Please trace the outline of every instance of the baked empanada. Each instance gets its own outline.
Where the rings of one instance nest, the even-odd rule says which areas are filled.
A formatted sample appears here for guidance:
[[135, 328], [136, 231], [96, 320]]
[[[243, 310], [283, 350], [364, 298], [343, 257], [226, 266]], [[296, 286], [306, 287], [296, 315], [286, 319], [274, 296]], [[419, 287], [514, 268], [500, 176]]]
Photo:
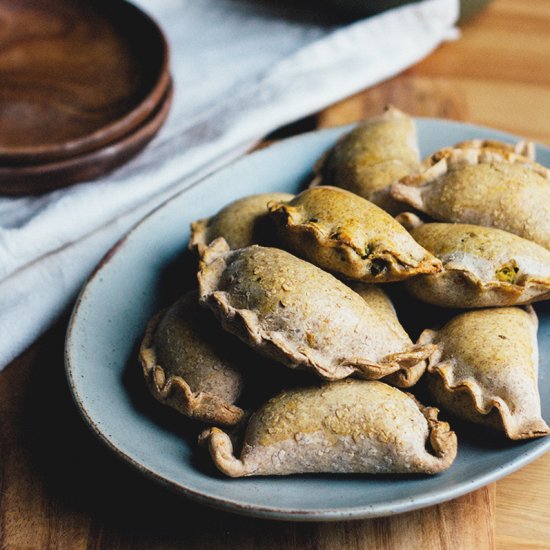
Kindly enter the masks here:
[[523, 439], [547, 435], [550, 430], [541, 416], [540, 398], [538, 391], [538, 371], [537, 316], [530, 305], [526, 308], [499, 308], [470, 311], [459, 315], [451, 320], [439, 331], [426, 330], [421, 336], [420, 341], [438, 345], [438, 351], [430, 358], [426, 376], [430, 390], [441, 406], [459, 417], [503, 431], [511, 439]]
[[536, 243], [499, 229], [467, 224], [428, 223], [423, 224], [413, 214], [402, 214], [397, 219], [416, 225], [409, 230], [416, 241], [442, 261], [444, 269], [438, 273], [416, 277], [406, 282], [407, 289], [419, 300], [443, 307], [472, 308], [526, 304], [550, 298], [550, 251]]
[[382, 116], [366, 120], [340, 138], [334, 146], [321, 157], [314, 167], [316, 177], [312, 185], [331, 185], [343, 188], [363, 197], [392, 213], [403, 211], [398, 203], [389, 196], [389, 185], [409, 173], [419, 170], [419, 152], [415, 124], [412, 118], [395, 108], [390, 106]]
[[281, 241], [294, 252], [320, 267], [351, 279], [366, 282], [387, 282], [403, 280], [421, 273], [433, 273], [441, 270], [441, 263], [414, 241], [407, 231], [390, 215], [372, 203], [348, 191], [333, 187], [318, 186], [308, 189], [287, 202], [270, 202], [269, 210], [277, 225]]
[[233, 333], [261, 353], [291, 368], [310, 369], [327, 380], [337, 380], [356, 373], [360, 377], [377, 379], [418, 364], [432, 352], [431, 347], [410, 346], [410, 340], [401, 334], [395, 323], [380, 317], [378, 309], [370, 305], [355, 292], [330, 274], [282, 250], [257, 246], [231, 251], [224, 239], [218, 239], [205, 251], [198, 276], [201, 302], [213, 310], [226, 330]]
[[441, 158], [419, 175], [407, 177], [392, 185], [391, 192], [395, 198], [404, 202], [440, 221], [466, 223], [499, 228], [533, 241], [550, 249], [550, 170], [525, 157], [488, 148], [471, 149], [451, 149], [443, 153]]
[[438, 409], [421, 406], [413, 397], [381, 382], [358, 380], [346, 380], [321, 386], [283, 392], [270, 400], [250, 418], [239, 459], [234, 456], [232, 442], [224, 432], [216, 428], [211, 429], [201, 435], [201, 440], [208, 443], [211, 455], [218, 469], [230, 477], [261, 475], [285, 475], [299, 473], [421, 473], [434, 474], [449, 468], [455, 458], [457, 450], [457, 437], [447, 423], [437, 420]]
[[291, 200], [293, 195], [286, 193], [267, 193], [244, 197], [229, 204], [212, 217], [195, 221], [191, 225], [191, 234], [189, 248], [196, 248], [200, 255], [205, 247], [218, 237], [223, 237], [233, 249], [242, 248], [254, 244], [269, 244], [272, 230], [267, 217], [267, 204], [271, 201], [278, 201]]
[[188, 417], [211, 423], [234, 425], [243, 419], [244, 411], [236, 405], [243, 387], [243, 375], [238, 363], [246, 360], [248, 349], [223, 331], [211, 315], [199, 306], [197, 292], [193, 291], [186, 294], [168, 309], [155, 316], [149, 323], [140, 350], [139, 356], [150, 391], [157, 400], [172, 407]]
[[[373, 284], [357, 283], [349, 283], [348, 286], [362, 297], [366, 301], [370, 308], [376, 311], [378, 319], [391, 327], [396, 338], [402, 341], [403, 345], [412, 346], [413, 343], [409, 336], [402, 326], [397, 316], [393, 303], [386, 293], [378, 286]], [[415, 385], [425, 371], [427, 364], [424, 360], [411, 367], [404, 370], [400, 370], [384, 378], [385, 382], [403, 388], [407, 388]]]

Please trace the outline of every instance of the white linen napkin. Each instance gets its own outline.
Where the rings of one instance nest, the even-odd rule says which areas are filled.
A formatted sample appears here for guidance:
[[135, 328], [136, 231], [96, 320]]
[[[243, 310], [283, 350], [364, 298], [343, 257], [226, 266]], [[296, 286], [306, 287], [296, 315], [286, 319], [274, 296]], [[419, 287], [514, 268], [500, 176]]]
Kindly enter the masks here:
[[335, 25], [310, 10], [263, 0], [142, 0], [135, 2], [156, 18], [169, 38], [175, 95], [171, 113], [161, 132], [140, 155], [107, 177], [34, 197], [0, 198], [0, 369], [22, 352], [70, 305], [86, 277], [114, 242], [155, 206], [242, 153], [273, 129], [309, 114], [399, 72], [426, 56], [440, 43], [457, 35], [453, 27], [458, 15], [458, 0], [423, 0], [344, 26]]

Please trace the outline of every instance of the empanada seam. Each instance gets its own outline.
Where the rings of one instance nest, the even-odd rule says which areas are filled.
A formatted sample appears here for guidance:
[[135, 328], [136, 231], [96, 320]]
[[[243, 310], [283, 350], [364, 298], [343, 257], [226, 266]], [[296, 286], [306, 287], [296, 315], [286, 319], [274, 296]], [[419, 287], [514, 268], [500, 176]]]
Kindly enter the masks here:
[[[405, 176], [395, 183], [397, 193], [404, 191], [401, 186], [417, 189], [429, 185], [456, 167], [463, 166], [471, 166], [479, 164], [486, 164], [501, 163], [522, 165], [546, 179], [550, 180], [550, 170], [526, 157], [511, 152], [504, 154], [495, 150], [469, 148], [463, 149], [452, 147], [448, 147], [434, 153], [428, 160], [434, 162], [425, 164], [426, 168], [421, 173]], [[415, 208], [419, 208], [418, 204], [414, 204]]]
[[407, 396], [413, 400], [420, 411], [426, 419], [428, 426], [428, 434], [427, 443], [429, 443], [435, 454], [431, 454], [426, 448], [427, 455], [433, 460], [429, 460], [429, 467], [426, 462], [422, 462], [423, 471], [434, 474], [446, 470], [455, 460], [458, 448], [457, 436], [448, 423], [438, 419], [439, 409], [435, 407], [426, 406], [419, 402], [413, 394], [405, 392]]
[[206, 236], [207, 230], [207, 226], [209, 218], [203, 218], [195, 221], [191, 223], [191, 232], [188, 247], [191, 250], [196, 250], [200, 257], [208, 244]]
[[[255, 313], [248, 310], [242, 310], [231, 305], [227, 299], [223, 291], [215, 291], [211, 297], [224, 312], [228, 319], [241, 321], [238, 326], [244, 331], [244, 336], [258, 344], [260, 343], [272, 345], [275, 350], [276, 354], [285, 358], [287, 367], [304, 369], [308, 367], [314, 370], [321, 377], [326, 380], [333, 381], [342, 379], [352, 375], [369, 379], [380, 379], [408, 368], [399, 363], [406, 356], [413, 356], [410, 360], [415, 362], [410, 368], [427, 359], [432, 353], [435, 346], [428, 345], [422, 346], [412, 346], [409, 350], [393, 353], [389, 355], [379, 362], [370, 361], [364, 358], [354, 358], [337, 362], [329, 369], [320, 364], [308, 354], [298, 349], [289, 348], [275, 338], [276, 332], [261, 329]], [[353, 366], [353, 370], [347, 369], [345, 375], [334, 375], [335, 370]], [[225, 329], [231, 331], [232, 326], [226, 321], [225, 316], [220, 318]], [[297, 365], [295, 359], [296, 354], [303, 358], [303, 363]], [[255, 319], [252, 321], [246, 317], [251, 316]]]
[[[166, 310], [162, 310], [153, 317], [149, 322], [139, 350], [139, 359], [142, 366], [145, 378], [155, 398], [163, 404], [167, 404], [186, 415], [199, 420], [231, 426], [238, 424], [245, 417], [245, 411], [235, 405], [228, 403], [221, 398], [209, 392], [193, 392], [183, 377], [179, 376], [167, 376], [165, 370], [158, 363], [152, 342], [156, 330]], [[155, 374], [159, 370], [162, 374], [165, 383], [160, 388], [155, 379]]]
[[[506, 435], [511, 439], [522, 439], [550, 433], [550, 427], [546, 431], [540, 430], [533, 431], [520, 429], [512, 430], [511, 426], [513, 415], [505, 401], [500, 397], [496, 396], [492, 396], [484, 398], [481, 395], [481, 388], [476, 384], [470, 380], [455, 381], [453, 376], [453, 382], [450, 382], [443, 371], [437, 365], [428, 365], [427, 371], [431, 374], [437, 374], [443, 382], [445, 389], [451, 393], [460, 392], [468, 394], [472, 401], [476, 412], [484, 416], [488, 416], [495, 407], [499, 413], [499, 417]], [[527, 426], [534, 421], [522, 423]], [[539, 419], [544, 422], [543, 418]]]
[[[526, 276], [524, 280], [521, 284], [507, 282], [505, 281], [484, 280], [467, 268], [462, 268], [454, 267], [448, 268], [443, 261], [443, 270], [433, 274], [434, 276], [443, 275], [451, 272], [460, 273], [471, 283], [482, 290], [493, 289], [501, 290], [505, 293], [520, 295], [526, 290], [534, 286], [539, 286], [545, 288], [550, 294], [550, 278], [543, 278], [531, 276]], [[546, 295], [537, 297], [537, 300], [544, 300]]]
[[[327, 248], [332, 248], [353, 253], [365, 266], [366, 260], [370, 261], [378, 259], [389, 261], [390, 268], [389, 272], [398, 275], [403, 272], [407, 273], [412, 270], [414, 274], [429, 274], [439, 272], [441, 265], [439, 260], [426, 251], [426, 255], [421, 260], [407, 259], [393, 251], [387, 250], [377, 250], [371, 253], [365, 258], [361, 248], [350, 240], [346, 240], [341, 237], [335, 238], [328, 235], [313, 223], [305, 221], [295, 222], [287, 209], [285, 204], [274, 204], [270, 209], [270, 213], [282, 213], [284, 216], [284, 227], [290, 232], [298, 234], [312, 235], [320, 247]], [[376, 281], [376, 276], [369, 275], [369, 280], [373, 277]]]

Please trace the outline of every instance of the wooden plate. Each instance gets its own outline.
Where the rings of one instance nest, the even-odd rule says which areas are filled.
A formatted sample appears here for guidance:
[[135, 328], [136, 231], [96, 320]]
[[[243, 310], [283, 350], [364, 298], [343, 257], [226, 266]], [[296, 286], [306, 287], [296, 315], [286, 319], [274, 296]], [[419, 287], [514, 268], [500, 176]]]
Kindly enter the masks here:
[[169, 87], [157, 108], [141, 126], [119, 140], [99, 149], [60, 161], [38, 165], [6, 167], [0, 167], [0, 193], [11, 195], [32, 194], [44, 192], [79, 182], [93, 179], [106, 174], [127, 161], [141, 150], [156, 134], [166, 119], [172, 102], [173, 88], [170, 82]]
[[151, 18], [124, 0], [0, 0], [0, 166], [40, 164], [79, 155], [119, 139], [141, 125], [158, 106], [169, 85], [168, 46], [162, 31]]

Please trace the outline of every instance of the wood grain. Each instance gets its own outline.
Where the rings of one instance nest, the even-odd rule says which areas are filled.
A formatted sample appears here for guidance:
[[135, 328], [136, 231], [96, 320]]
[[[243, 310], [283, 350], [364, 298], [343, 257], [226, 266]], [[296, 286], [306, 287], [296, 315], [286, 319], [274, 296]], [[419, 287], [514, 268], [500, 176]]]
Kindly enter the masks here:
[[153, 21], [128, 2], [69, 0], [0, 0], [0, 150], [0, 160], [4, 166], [8, 164], [49, 162], [95, 149], [128, 133], [141, 124], [157, 106], [169, 83], [167, 46], [163, 34]]
[[[136, 474], [112, 456], [84, 427], [70, 398], [62, 370], [63, 323], [58, 325], [0, 375], [0, 549], [91, 548], [128, 548], [245, 549], [253, 548], [392, 549], [424, 549], [481, 550], [495, 547], [499, 550], [550, 548], [550, 454], [496, 484], [496, 507], [494, 486], [426, 510], [384, 519], [330, 524], [278, 523], [239, 517], [203, 508], [170, 494]], [[416, 115], [440, 116], [498, 127], [550, 144], [550, 66], [548, 62], [550, 1], [540, 0], [523, 3], [514, 0], [495, 0], [487, 10], [466, 24], [461, 40], [444, 45], [422, 62], [397, 77], [338, 104], [319, 115], [320, 126], [343, 124], [380, 111], [383, 105], [390, 102]]]
[[427, 58], [398, 76], [335, 105], [320, 115], [321, 123], [330, 126], [354, 121], [361, 117], [379, 113], [385, 103], [391, 103], [411, 114], [419, 116], [435, 116], [457, 120], [463, 120], [512, 132], [550, 145], [550, 32], [550, 2], [546, 0], [533, 0], [527, 3], [521, 3], [514, 0], [497, 0], [462, 27], [460, 40], [445, 43]]
[[83, 181], [90, 181], [106, 174], [125, 163], [142, 150], [158, 132], [164, 123], [169, 113], [173, 97], [173, 89], [171, 84], [157, 107], [142, 124], [121, 138], [109, 143], [108, 146], [65, 159], [43, 164], [12, 167], [0, 167], [0, 193], [7, 195], [20, 195], [41, 193], [77, 183]]
[[498, 543], [498, 550], [519, 550], [550, 549], [550, 452], [530, 465], [497, 483], [497, 500], [496, 531]]

